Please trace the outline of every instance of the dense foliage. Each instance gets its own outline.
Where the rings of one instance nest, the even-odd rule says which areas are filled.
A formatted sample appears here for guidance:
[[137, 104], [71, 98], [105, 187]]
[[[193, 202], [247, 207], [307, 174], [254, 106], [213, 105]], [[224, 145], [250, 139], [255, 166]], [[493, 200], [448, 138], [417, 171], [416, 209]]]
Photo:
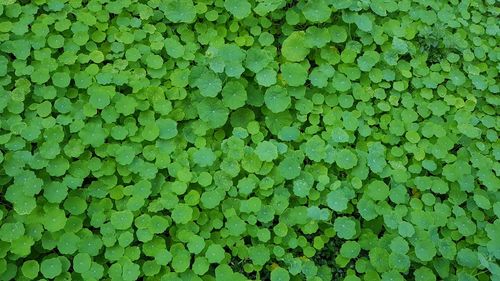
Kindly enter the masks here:
[[500, 280], [500, 206], [499, 79], [499, 6], [496, 0], [296, 0], [0, 0], [0, 280], [179, 280], [366, 281]]

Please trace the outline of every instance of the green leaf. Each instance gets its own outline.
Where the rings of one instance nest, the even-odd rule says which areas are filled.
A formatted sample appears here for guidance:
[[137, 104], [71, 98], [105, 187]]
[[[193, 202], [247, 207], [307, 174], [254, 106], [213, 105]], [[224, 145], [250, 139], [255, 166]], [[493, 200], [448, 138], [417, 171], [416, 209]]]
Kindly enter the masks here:
[[178, 22], [186, 23], [190, 23], [194, 21], [196, 17], [196, 10], [191, 0], [166, 0], [162, 2], [160, 8], [164, 13], [167, 19], [174, 23], [180, 23]]
[[357, 157], [354, 153], [347, 149], [342, 149], [336, 153], [335, 156], [335, 161], [340, 168], [343, 169], [351, 169], [357, 165], [358, 161]]
[[38, 84], [43, 84], [49, 80], [50, 78], [50, 74], [48, 70], [49, 69], [43, 68], [39, 68], [41, 69], [37, 69], [32, 72], [30, 77], [32, 81]]
[[348, 34], [345, 27], [343, 26], [335, 25], [333, 25], [329, 27], [330, 33], [332, 37], [331, 40], [335, 43], [341, 43], [346, 41], [348, 36]]
[[389, 192], [390, 192], [389, 188], [383, 181], [377, 180], [373, 180], [367, 187], [366, 194], [372, 198], [373, 200], [378, 201], [384, 200], [389, 196]]
[[275, 144], [269, 141], [263, 141], [258, 144], [255, 150], [255, 152], [261, 161], [266, 161], [270, 162], [274, 160], [278, 157], [278, 150]]
[[385, 4], [383, 0], [373, 0], [375, 1], [371, 1], [370, 6], [371, 10], [378, 15], [383, 17], [387, 15], [386, 8], [385, 9], [386, 2]]
[[63, 229], [67, 221], [67, 219], [66, 215], [64, 211], [52, 205], [53, 206], [46, 206], [44, 215], [43, 216], [42, 223], [45, 228], [46, 229], [51, 232], [55, 232], [60, 230]]
[[373, 25], [372, 26], [372, 21], [368, 15], [366, 14], [360, 14], [355, 16], [354, 21], [358, 28], [363, 31], [365, 32], [369, 32], [372, 31]]
[[134, 216], [132, 212], [128, 210], [124, 210], [122, 211], [116, 211], [111, 214], [110, 221], [114, 228], [119, 230], [123, 230], [127, 229], [131, 227], [133, 222]]
[[44, 277], [47, 278], [52, 279], [61, 274], [62, 272], [62, 264], [59, 258], [55, 257], [53, 258], [44, 259], [41, 263], [40, 270]]
[[350, 259], [355, 258], [359, 255], [361, 248], [359, 244], [357, 242], [353, 241], [347, 241], [341, 246], [340, 250], [340, 254], [344, 257]]
[[280, 7], [284, 6], [285, 1], [281, 0], [266, 0], [262, 1], [259, 1], [259, 3], [254, 10], [258, 15], [263, 16], [269, 13], [274, 11]]
[[298, 158], [292, 157], [287, 157], [283, 160], [282, 160], [278, 166], [278, 170], [281, 176], [286, 179], [293, 179], [299, 176], [301, 169], [301, 163]]
[[266, 90], [264, 97], [264, 101], [266, 106], [274, 113], [278, 113], [283, 111], [287, 109], [291, 102], [291, 99], [287, 92], [286, 88], [281, 87], [276, 85], [277, 86], [272, 86]]
[[221, 245], [217, 244], [211, 244], [207, 249], [205, 253], [205, 257], [207, 258], [208, 262], [213, 263], [219, 263], [223, 260], [225, 256], [225, 252]]
[[197, 68], [193, 68], [191, 72], [190, 78], [190, 85], [197, 87], [200, 91], [200, 95], [207, 97], [216, 97], [222, 89], [222, 82], [216, 73], [204, 67]]
[[306, 81], [308, 76], [308, 72], [306, 68], [302, 65], [297, 63], [285, 63], [281, 66], [282, 76], [283, 78], [286, 83], [290, 86], [299, 86], [304, 85]]
[[198, 275], [203, 275], [209, 270], [210, 264], [206, 258], [204, 257], [197, 257], [194, 262], [192, 266], [193, 272], [197, 274]]
[[217, 73], [221, 73], [224, 72], [228, 77], [232, 77], [239, 78], [244, 71], [243, 62], [245, 59], [246, 55], [245, 51], [235, 44], [224, 44], [221, 46], [210, 46], [206, 53], [210, 56], [209, 63], [210, 69]]
[[224, 2], [224, 6], [226, 10], [230, 12], [236, 19], [242, 19], [250, 15], [251, 9], [251, 5], [248, 1], [244, 0], [225, 0]]
[[290, 276], [287, 270], [284, 269], [280, 267], [278, 267], [271, 271], [271, 281], [288, 281], [290, 280]]
[[69, 86], [71, 79], [70, 75], [66, 72], [57, 72], [52, 75], [52, 81], [53, 83], [56, 87], [65, 88]]
[[255, 73], [258, 73], [271, 63], [273, 60], [272, 54], [266, 50], [264, 49], [254, 47], [247, 50], [247, 54], [244, 64], [245, 62], [245, 67]]
[[343, 129], [338, 127], [334, 128], [333, 129], [331, 135], [331, 139], [333, 142], [340, 143], [348, 142], [349, 140], [349, 136], [347, 132]]
[[216, 99], [204, 99], [203, 102], [198, 103], [196, 106], [200, 119], [207, 123], [211, 128], [218, 128], [223, 126], [226, 122], [228, 118], [229, 111], [223, 104], [220, 100]]
[[303, 9], [302, 10], [303, 13], [305, 18], [309, 21], [314, 22], [324, 22], [326, 21], [330, 18], [331, 10], [330, 8], [325, 0], [310, 0], [305, 4]]
[[80, 237], [73, 233], [69, 232], [68, 232], [61, 235], [57, 245], [59, 252], [63, 254], [68, 255], [75, 253], [78, 249], [78, 245], [80, 241]]
[[165, 50], [169, 56], [176, 59], [181, 57], [184, 56], [185, 52], [185, 47], [177, 40], [173, 38], [166, 38], [164, 41]]
[[60, 182], [54, 181], [45, 186], [44, 191], [44, 196], [47, 200], [48, 202], [53, 203], [59, 203], [63, 201], [66, 197], [68, 193], [68, 189], [67, 187], [64, 183]]
[[309, 53], [309, 48], [306, 43], [305, 33], [302, 31], [295, 31], [290, 34], [283, 42], [281, 52], [284, 57], [289, 61], [294, 62], [299, 62], [305, 59], [305, 58]]
[[197, 235], [192, 235], [187, 245], [188, 248], [191, 253], [195, 254], [199, 254], [205, 247], [205, 240], [201, 237]]
[[116, 159], [117, 163], [119, 163], [121, 165], [128, 165], [132, 163], [135, 157], [135, 151], [132, 146], [124, 145], [118, 148], [116, 154], [117, 154]]
[[206, 147], [202, 148], [201, 148], [194, 153], [193, 156], [193, 161], [197, 164], [202, 167], [207, 167], [212, 166], [212, 165], [216, 159], [216, 155], [215, 154], [210, 148], [204, 148]]
[[306, 156], [310, 159], [316, 162], [319, 162], [326, 157], [326, 142], [318, 136], [313, 136], [305, 143], [305, 147], [304, 148]]
[[354, 220], [350, 218], [346, 217], [340, 217], [335, 219], [334, 226], [335, 231], [337, 232], [337, 236], [343, 239], [351, 239], [355, 237], [356, 233], [356, 224]]
[[174, 244], [171, 248], [172, 256], [172, 260], [171, 265], [175, 272], [184, 272], [189, 268], [191, 261], [191, 256], [187, 250], [185, 250], [184, 246], [181, 244]]
[[277, 83], [277, 72], [273, 69], [269, 68], [265, 68], [261, 70], [256, 74], [256, 82], [260, 85], [265, 87], [269, 87]]
[[179, 204], [173, 210], [171, 216], [175, 223], [180, 224], [185, 224], [192, 220], [193, 213], [193, 209], [187, 205]]
[[332, 191], [328, 193], [326, 201], [329, 207], [333, 210], [337, 212], [341, 212], [347, 209], [349, 200], [344, 191], [340, 189], [338, 189]]
[[99, 109], [103, 109], [110, 104], [112, 93], [113, 95], [113, 88], [108, 86], [102, 86], [94, 85], [90, 87], [89, 87], [87, 92], [90, 96], [89, 101], [95, 108]]
[[336, 72], [333, 77], [332, 80], [332, 85], [337, 91], [344, 92], [349, 90], [350, 88], [351, 90], [351, 82], [344, 74], [337, 72]]
[[260, 245], [250, 247], [249, 250], [249, 256], [253, 263], [253, 264], [262, 266], [266, 264], [270, 259], [270, 253], [269, 249], [265, 246], [261, 244], [258, 244]]
[[175, 137], [178, 133], [177, 126], [177, 122], [171, 119], [167, 118], [162, 118], [157, 120], [156, 121], [156, 125], [159, 129], [159, 133], [158, 137], [161, 139], [165, 139], [167, 140]]
[[435, 281], [436, 279], [436, 277], [431, 269], [422, 266], [422, 267], [417, 268], [414, 272], [415, 281], [425, 281], [423, 280]]
[[415, 243], [415, 251], [416, 257], [422, 261], [431, 261], [436, 254], [436, 250], [434, 245], [431, 240], [425, 239], [418, 239]]
[[38, 276], [40, 267], [38, 262], [34, 260], [28, 260], [24, 262], [21, 268], [22, 273], [26, 278], [30, 279], [34, 279]]
[[222, 99], [225, 106], [232, 110], [242, 107], [245, 105], [247, 98], [247, 93], [245, 88], [243, 84], [237, 81], [231, 81], [226, 84], [222, 90]]
[[367, 72], [371, 70], [380, 60], [380, 54], [374, 51], [365, 51], [362, 56], [358, 57], [357, 62], [360, 69], [361, 70]]

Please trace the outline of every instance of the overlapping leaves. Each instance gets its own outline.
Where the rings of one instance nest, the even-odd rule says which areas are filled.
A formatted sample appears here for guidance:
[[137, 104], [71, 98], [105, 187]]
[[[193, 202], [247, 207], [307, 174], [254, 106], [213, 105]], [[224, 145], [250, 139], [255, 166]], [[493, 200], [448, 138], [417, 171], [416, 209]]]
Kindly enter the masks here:
[[136, 1], [22, 1], [0, 0], [0, 280], [74, 279], [79, 280], [423, 280], [494, 280], [499, 278], [500, 234], [498, 115], [498, 9], [492, 1], [451, 3], [398, 1], [256, 0], [193, 1], [189, 0]]

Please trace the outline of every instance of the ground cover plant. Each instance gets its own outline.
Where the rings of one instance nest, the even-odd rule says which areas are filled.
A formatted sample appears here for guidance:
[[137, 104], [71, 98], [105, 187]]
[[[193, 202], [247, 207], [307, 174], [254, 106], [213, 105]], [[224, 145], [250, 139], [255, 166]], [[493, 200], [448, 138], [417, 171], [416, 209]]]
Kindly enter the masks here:
[[500, 194], [499, 95], [499, 2], [494, 0], [360, 0], [0, 0], [0, 280], [185, 280], [358, 281], [439, 280], [462, 281], [500, 280]]

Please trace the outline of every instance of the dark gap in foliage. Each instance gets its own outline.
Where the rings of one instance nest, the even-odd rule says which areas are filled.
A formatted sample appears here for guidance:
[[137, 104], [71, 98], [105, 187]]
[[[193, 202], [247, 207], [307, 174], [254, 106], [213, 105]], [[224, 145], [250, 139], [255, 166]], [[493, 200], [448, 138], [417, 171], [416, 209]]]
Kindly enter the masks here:
[[416, 42], [421, 52], [425, 52], [428, 56], [426, 62], [427, 66], [429, 67], [433, 64], [439, 63], [442, 59], [443, 60], [450, 51], [450, 50], [443, 45], [443, 38], [436, 32], [429, 35], [419, 34], [416, 38]]
[[68, 20], [73, 22], [76, 21], [76, 15], [73, 13], [69, 13], [68, 12], [67, 17]]
[[287, 1], [286, 7], [289, 9], [292, 8], [297, 5], [299, 1], [297, 0], [291, 0]]
[[270, 272], [267, 265], [261, 266], [263, 267], [259, 270], [254, 270], [250, 272], [246, 272], [244, 268], [245, 263], [246, 264], [251, 264], [251, 261], [246, 259], [241, 259], [240, 257], [236, 256], [232, 256], [228, 264], [234, 272], [240, 273], [241, 274], [250, 280], [259, 280], [261, 281], [270, 280]]
[[[355, 262], [354, 260], [350, 260], [348, 264], [343, 268], [337, 265], [335, 259], [340, 253], [340, 249], [342, 245], [345, 241], [337, 237], [333, 237], [326, 243], [323, 248], [317, 251], [315, 255], [311, 258], [317, 266], [326, 266], [330, 268], [334, 280], [342, 280], [345, 276], [348, 269], [354, 268]], [[314, 238], [313, 236], [305, 235], [308, 237], [308, 241], [313, 241], [309, 238]]]
[[349, 215], [357, 219], [362, 219], [361, 215], [357, 212], [355, 211]]
[[252, 243], [251, 237], [249, 236], [244, 236], [243, 240], [245, 245], [251, 245]]
[[29, 144], [31, 148], [30, 149], [31, 154], [34, 155], [36, 151], [38, 148], [38, 143], [36, 142], [31, 142], [33, 143], [28, 143], [28, 146]]
[[122, 84], [124, 85], [120, 85], [116, 86], [116, 91], [123, 94], [127, 95], [132, 93], [132, 88], [126, 84]]
[[15, 61], [17, 59], [15, 55], [12, 53], [7, 53], [3, 52], [4, 55], [8, 55], [7, 56], [10, 62], [11, 61]]
[[451, 148], [450, 153], [453, 153], [451, 154], [456, 155], [459, 149], [463, 147], [462, 144], [458, 143], [456, 143], [452, 149]]
[[231, 256], [231, 258], [228, 265], [232, 268], [233, 271], [239, 272], [243, 271], [243, 264], [244, 260], [243, 260], [237, 256]]
[[311, 26], [305, 23], [301, 23], [297, 25], [296, 26], [296, 30], [300, 31], [304, 31], [309, 27]]
[[[310, 69], [315, 69], [313, 68], [318, 67], [318, 65], [316, 61], [317, 60], [311, 60], [309, 61], [310, 67]], [[310, 83], [309, 79], [308, 82], [309, 83]]]
[[11, 202], [5, 200], [4, 194], [3, 196], [4, 191], [2, 189], [2, 196], [0, 196], [0, 205], [1, 205], [8, 211], [14, 210], [13, 209], [13, 207]]
[[304, 165], [308, 165], [313, 163], [308, 157], [304, 157], [303, 165], [304, 163]]
[[88, 175], [90, 176], [85, 177], [83, 181], [82, 186], [87, 186], [91, 184], [92, 183], [97, 180], [92, 174], [92, 173]]
[[347, 172], [346, 172], [342, 170], [341, 170], [337, 172], [337, 176], [339, 180], [343, 180], [347, 179], [348, 175]]
[[382, 180], [385, 184], [390, 185], [391, 181], [391, 178], [389, 177], [384, 177], [386, 178], [382, 178]]
[[271, 277], [271, 272], [266, 268], [264, 268], [259, 272], [260, 276], [260, 280], [263, 281], [269, 281], [271, 280], [270, 275]]
[[413, 58], [412, 57], [410, 53], [408, 52], [404, 54], [400, 57], [400, 60], [409, 61]]

